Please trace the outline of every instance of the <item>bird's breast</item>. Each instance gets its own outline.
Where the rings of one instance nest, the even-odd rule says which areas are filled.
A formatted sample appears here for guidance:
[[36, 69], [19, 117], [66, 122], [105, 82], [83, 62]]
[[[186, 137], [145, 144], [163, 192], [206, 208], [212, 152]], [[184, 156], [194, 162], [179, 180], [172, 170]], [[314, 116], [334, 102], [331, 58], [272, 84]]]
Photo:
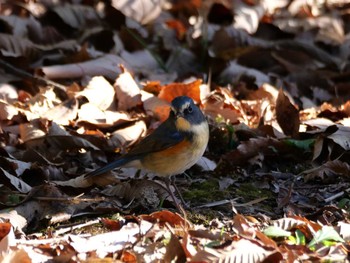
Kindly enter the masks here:
[[206, 149], [209, 137], [209, 132], [208, 125], [205, 121], [204, 123], [196, 125], [192, 125], [191, 129], [192, 133], [188, 136], [185, 137], [185, 139], [176, 145], [161, 151], [152, 153], [147, 155], [142, 161], [142, 165], [144, 169], [151, 171], [158, 174], [160, 176], [169, 176], [178, 174], [182, 173], [186, 170], [193, 166], [201, 157]]

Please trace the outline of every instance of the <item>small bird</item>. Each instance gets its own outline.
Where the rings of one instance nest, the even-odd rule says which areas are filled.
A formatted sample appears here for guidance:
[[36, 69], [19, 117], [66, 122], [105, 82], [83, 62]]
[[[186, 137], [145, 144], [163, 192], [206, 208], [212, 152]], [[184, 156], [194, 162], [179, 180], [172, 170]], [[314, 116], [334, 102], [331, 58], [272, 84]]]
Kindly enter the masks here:
[[[170, 189], [170, 177], [182, 173], [194, 165], [202, 156], [207, 146], [209, 138], [209, 129], [207, 120], [199, 108], [194, 103], [192, 99], [186, 96], [178, 96], [171, 103], [169, 116], [154, 132], [147, 136], [126, 154], [114, 161], [85, 175], [87, 177], [98, 176], [119, 167], [132, 167], [152, 172], [164, 179], [168, 191], [177, 207], [179, 207], [174, 195]], [[185, 205], [182, 197], [175, 184], [173, 184], [183, 204]]]

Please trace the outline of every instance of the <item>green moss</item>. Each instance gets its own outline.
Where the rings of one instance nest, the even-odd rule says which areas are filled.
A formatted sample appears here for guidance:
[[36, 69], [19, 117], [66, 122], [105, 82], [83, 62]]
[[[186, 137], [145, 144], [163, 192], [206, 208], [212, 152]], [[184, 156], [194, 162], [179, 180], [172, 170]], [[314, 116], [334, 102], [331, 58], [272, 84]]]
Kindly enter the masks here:
[[246, 183], [244, 183], [240, 184], [240, 186], [236, 188], [236, 193], [238, 197], [241, 197], [248, 201], [254, 199], [262, 197], [266, 196], [264, 195], [272, 192], [262, 189], [258, 189], [256, 186], [249, 182]]
[[184, 198], [188, 201], [193, 205], [203, 204], [215, 201], [231, 198], [230, 196], [230, 192], [226, 190], [220, 190], [218, 181], [215, 179], [211, 179], [213, 180], [207, 180], [200, 183], [196, 183], [191, 185], [190, 189], [189, 189], [183, 193]]
[[255, 205], [261, 206], [260, 207], [269, 211], [274, 211], [274, 210], [276, 206], [274, 193], [267, 189], [260, 189], [255, 186], [257, 185], [250, 182], [248, 182], [240, 184], [240, 186], [235, 188], [236, 196], [237, 197], [241, 197], [243, 200], [243, 202], [248, 202], [257, 199], [265, 197], [268, 199], [264, 201], [258, 203]]
[[216, 211], [212, 209], [201, 209], [200, 213], [195, 212], [188, 212], [187, 215], [188, 220], [197, 225], [201, 225], [201, 224], [207, 227], [213, 219], [219, 218], [221, 215]]

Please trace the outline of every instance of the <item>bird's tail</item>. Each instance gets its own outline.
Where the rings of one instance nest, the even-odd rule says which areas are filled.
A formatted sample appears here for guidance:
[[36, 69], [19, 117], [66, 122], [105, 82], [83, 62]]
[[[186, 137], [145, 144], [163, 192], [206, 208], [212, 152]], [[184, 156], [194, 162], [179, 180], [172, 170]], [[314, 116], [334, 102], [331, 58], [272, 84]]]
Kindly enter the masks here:
[[84, 175], [85, 178], [88, 178], [101, 175], [106, 173], [112, 170], [122, 166], [129, 162], [130, 160], [127, 158], [120, 158], [106, 165], [99, 168]]

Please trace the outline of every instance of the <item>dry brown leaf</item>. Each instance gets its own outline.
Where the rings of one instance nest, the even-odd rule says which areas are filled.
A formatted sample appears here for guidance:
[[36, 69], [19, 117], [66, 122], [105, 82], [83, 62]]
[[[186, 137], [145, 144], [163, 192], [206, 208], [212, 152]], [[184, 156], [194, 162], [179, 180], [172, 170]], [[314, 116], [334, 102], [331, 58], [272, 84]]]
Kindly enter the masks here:
[[182, 246], [178, 237], [172, 233], [171, 232], [171, 237], [169, 243], [168, 243], [166, 248], [166, 252], [163, 259], [164, 259], [165, 262], [171, 262], [174, 260], [176, 260], [178, 262], [186, 262], [186, 255], [184, 250]]
[[106, 218], [101, 218], [101, 220], [100, 220], [103, 225], [110, 230], [115, 231], [120, 230], [121, 228], [124, 224], [125, 223], [121, 220], [117, 220]]
[[17, 177], [9, 173], [2, 168], [0, 166], [0, 182], [3, 184], [18, 190], [19, 192], [23, 193], [27, 193], [31, 190], [31, 186], [26, 183]]
[[322, 259], [323, 260], [335, 260], [341, 262], [341, 261], [345, 262], [347, 259], [348, 255], [348, 251], [344, 244], [339, 244], [339, 243], [330, 247], [320, 246], [318, 250], [316, 252]]
[[265, 74], [262, 72], [258, 70], [240, 65], [235, 61], [231, 61], [224, 71], [220, 74], [220, 78], [226, 80], [230, 82], [234, 81], [238, 81], [241, 77], [242, 75], [251, 76], [255, 78], [255, 82], [258, 87], [259, 87], [266, 83], [269, 83], [269, 77]]
[[204, 104], [203, 111], [214, 119], [222, 117], [225, 121], [229, 121], [231, 123], [236, 123], [244, 119], [245, 114], [244, 113], [240, 102], [233, 97], [229, 90], [223, 88], [219, 88], [210, 95], [209, 95]]
[[125, 112], [105, 111], [102, 110], [96, 106], [90, 103], [86, 103], [81, 106], [78, 112], [78, 119], [76, 122], [77, 125], [86, 127], [88, 129], [104, 129], [116, 127], [120, 125], [126, 124], [134, 120], [130, 119], [129, 114]]
[[278, 250], [278, 246], [276, 242], [261, 232], [257, 230], [256, 232], [255, 230], [255, 233], [258, 239], [263, 242], [264, 246], [277, 250]]
[[40, 138], [44, 136], [48, 133], [48, 127], [46, 121], [42, 119], [35, 119], [28, 123], [20, 124], [19, 128], [20, 134], [20, 136], [23, 142], [26, 142], [31, 140]]
[[314, 32], [314, 40], [322, 42], [326, 44], [335, 45], [339, 45], [343, 43], [344, 39], [344, 31], [342, 21], [334, 12], [332, 15], [322, 15], [317, 17], [307, 18], [290, 18], [292, 17], [278, 19], [274, 19], [273, 24], [277, 25], [280, 28], [287, 32], [291, 32], [299, 34], [304, 31]]
[[210, 160], [207, 158], [203, 156], [197, 161], [196, 165], [200, 167], [202, 171], [214, 171], [216, 169], [217, 165], [214, 161]]
[[57, 158], [62, 151], [78, 151], [83, 149], [90, 150], [101, 150], [92, 143], [86, 139], [81, 137], [76, 136], [58, 135], [49, 136], [44, 136], [39, 138], [33, 139], [26, 141], [25, 146], [29, 148], [35, 148], [35, 150], [44, 156], [52, 162]]
[[136, 142], [142, 137], [146, 135], [147, 129], [146, 123], [142, 120], [136, 122], [128, 127], [121, 129], [119, 129], [112, 134], [109, 141], [114, 148], [122, 147], [124, 149], [132, 145]]
[[174, 30], [175, 30], [177, 39], [181, 40], [184, 37], [187, 30], [185, 26], [180, 20], [175, 19], [171, 19], [166, 21], [166, 25]]
[[150, 75], [154, 74], [154, 72], [159, 71], [159, 64], [155, 58], [155, 57], [149, 50], [145, 49], [141, 50], [140, 50], [133, 52], [129, 52], [125, 50], [124, 50], [120, 53], [120, 57], [126, 62], [122, 65], [127, 65], [129, 69], [133, 71], [135, 73], [139, 73], [147, 76]]
[[101, 110], [105, 110], [109, 109], [112, 105], [114, 101], [114, 97], [115, 93], [113, 86], [103, 77], [99, 76], [101, 77], [93, 77], [89, 82], [87, 86], [83, 91], [76, 93], [76, 96], [84, 96], [88, 99], [90, 103], [96, 106]]
[[118, 102], [118, 110], [125, 111], [135, 107], [141, 104], [141, 96], [140, 89], [134, 79], [131, 75], [127, 70], [127, 69], [122, 66], [120, 66], [122, 72], [118, 77], [114, 85], [116, 91], [116, 95]]
[[158, 95], [161, 90], [162, 86], [161, 87], [161, 82], [159, 81], [148, 81], [144, 84], [143, 91], [144, 91], [152, 94], [156, 96]]
[[0, 224], [0, 241], [2, 241], [4, 237], [6, 237], [9, 233], [11, 229], [11, 227], [12, 227], [10, 223], [2, 222]]
[[[162, 200], [172, 200], [170, 197], [168, 192], [165, 187], [156, 182], [151, 180], [141, 179], [136, 179], [118, 183], [112, 186], [107, 188], [102, 191], [103, 194], [114, 198], [117, 197], [124, 201], [128, 203], [132, 202], [134, 204], [138, 206], [140, 205], [145, 208], [150, 209], [155, 209], [158, 207]], [[97, 178], [97, 182], [95, 181], [93, 183], [99, 183], [101, 179]], [[121, 178], [124, 176], [119, 174], [117, 175]], [[138, 171], [134, 170], [134, 174]], [[126, 168], [120, 170], [126, 170]], [[131, 176], [127, 178], [130, 179]]]
[[122, 254], [120, 258], [120, 259], [122, 262], [133, 263], [137, 263], [137, 258], [135, 254], [136, 253], [133, 253], [129, 251], [123, 250]]
[[203, 81], [199, 79], [187, 84], [181, 83], [172, 83], [162, 87], [158, 97], [167, 101], [170, 102], [175, 98], [179, 96], [187, 96], [192, 98], [196, 103], [200, 103], [200, 86], [202, 82]]
[[237, 214], [234, 217], [233, 221], [233, 225], [240, 235], [243, 235], [249, 237], [254, 237], [255, 235], [255, 228], [251, 226], [251, 223], [243, 216], [245, 215]]
[[[332, 140], [337, 144], [341, 146], [344, 150], [349, 151], [350, 149], [350, 127], [343, 126], [339, 125], [337, 125], [337, 127], [338, 129], [333, 133], [326, 137]], [[327, 132], [327, 128], [325, 132]]]
[[71, 239], [70, 245], [74, 248], [77, 253], [85, 253], [95, 251], [98, 257], [103, 258], [110, 253], [115, 253], [124, 249], [134, 244], [137, 240], [137, 235], [147, 232], [152, 226], [152, 224], [145, 222], [143, 224], [129, 223], [123, 226], [121, 230], [108, 232], [109, 233], [98, 234], [94, 236], [86, 238], [78, 235], [70, 235], [70, 241]]
[[1, 100], [0, 101], [0, 120], [10, 120], [19, 113], [19, 109], [5, 101]]
[[18, 100], [22, 101], [19, 98], [19, 92], [17, 92], [17, 89], [12, 85], [6, 83], [7, 82], [0, 79], [0, 83], [3, 82], [5, 82], [1, 84], [0, 85], [0, 101], [3, 102], [12, 103]]
[[185, 227], [183, 226], [188, 226], [189, 224], [183, 217], [176, 213], [171, 212], [167, 210], [162, 210], [164, 211], [158, 211], [153, 213], [149, 215], [140, 215], [140, 217], [144, 220], [145, 220], [155, 223], [153, 222], [157, 222], [162, 225], [163, 225], [167, 223], [173, 227], [180, 226]]
[[337, 228], [340, 230], [338, 231], [340, 235], [344, 240], [348, 242], [349, 240], [350, 242], [350, 224], [347, 222], [338, 222]]
[[277, 262], [283, 258], [281, 253], [274, 251], [270, 251], [265, 249], [259, 245], [255, 242], [245, 239], [241, 239], [233, 242], [230, 246], [220, 249], [205, 248], [201, 250], [192, 258], [192, 262], [244, 262], [249, 263], [258, 262], [262, 262], [270, 256], [276, 254], [273, 262]]
[[82, 29], [90, 26], [98, 26], [101, 22], [100, 18], [98, 14], [94, 8], [86, 5], [80, 5], [76, 4], [72, 5], [67, 3], [63, 5], [55, 5], [53, 9], [49, 11], [56, 13], [60, 17], [62, 22], [73, 28], [78, 29]]
[[335, 160], [333, 161], [329, 161], [318, 167], [304, 171], [303, 170], [304, 178], [307, 181], [314, 180], [315, 178], [319, 178], [323, 180], [327, 179], [327, 177], [337, 176], [341, 176], [345, 179], [350, 180], [350, 166], [348, 163], [340, 161], [341, 160]]
[[6, 56], [13, 57], [21, 57], [21, 56], [25, 57], [34, 61], [38, 59], [42, 52], [36, 45], [26, 38], [19, 37], [8, 34], [0, 33], [0, 49], [3, 56], [8, 57]]
[[49, 120], [54, 120], [57, 124], [64, 125], [69, 125], [74, 119], [75, 121], [78, 111], [78, 101], [74, 98], [72, 98], [60, 104], [55, 107], [50, 109], [43, 114], [42, 114], [41, 118], [46, 118]]
[[304, 122], [308, 126], [312, 128], [318, 128], [318, 129], [307, 131], [307, 133], [314, 134], [318, 134], [318, 136], [315, 143], [313, 160], [317, 159], [326, 149], [329, 151], [328, 155], [332, 155], [332, 146], [334, 146], [334, 143], [338, 145], [347, 151], [350, 149], [350, 129], [349, 127], [337, 124], [327, 119], [322, 118], [320, 119], [312, 119]]
[[30, 169], [32, 164], [22, 161], [11, 158], [1, 156], [0, 159], [0, 163], [2, 168], [5, 168], [8, 172], [11, 171], [15, 172], [15, 174], [19, 177], [22, 175], [25, 170]]
[[284, 93], [282, 89], [280, 89], [278, 97], [276, 103], [276, 115], [278, 123], [282, 129], [284, 133], [285, 134], [290, 136], [293, 138], [298, 138], [300, 121], [299, 118], [299, 112], [291, 103], [289, 99]]
[[263, 3], [259, 3], [253, 6], [249, 6], [247, 5], [243, 2], [235, 2], [234, 9], [235, 17], [233, 25], [233, 27], [238, 29], [242, 29], [246, 31], [250, 34], [251, 34], [255, 33], [259, 25], [259, 22], [263, 16], [266, 10], [265, 11], [265, 6]]
[[90, 178], [85, 178], [85, 174], [75, 178], [69, 180], [63, 181], [52, 181], [55, 185], [62, 186], [67, 186], [75, 188], [86, 188], [90, 187], [94, 185], [101, 186], [106, 186], [120, 181], [111, 173], [107, 173], [102, 176]]
[[165, 121], [168, 118], [170, 109], [170, 103], [153, 95], [153, 94], [143, 91], [141, 91], [142, 96], [143, 106], [147, 114], [153, 116], [157, 119], [161, 121]]
[[[5, 262], [15, 262], [28, 263], [32, 263], [34, 258], [36, 257], [32, 255], [34, 254], [33, 252], [30, 256], [30, 251], [26, 251], [25, 249], [20, 249], [13, 251], [9, 251], [3, 255], [0, 256], [0, 261]], [[40, 258], [45, 258], [45, 260], [49, 260], [52, 259], [51, 257], [43, 256]]]
[[273, 86], [267, 83], [264, 83], [260, 88], [249, 93], [248, 92], [247, 99], [250, 100], [257, 100], [268, 99], [271, 103], [275, 103], [276, 99], [277, 101], [278, 94], [278, 90]]
[[297, 227], [302, 225], [306, 225], [307, 223], [308, 222], [304, 220], [300, 220], [295, 218], [281, 218], [283, 219], [278, 219], [273, 221], [273, 225], [278, 227], [284, 230], [292, 230]]
[[161, 8], [162, 6], [162, 1], [160, 0], [150, 1], [136, 0], [112, 0], [112, 6], [117, 9], [121, 11], [124, 15], [133, 19], [141, 24], [147, 24], [151, 22], [157, 18], [160, 14], [162, 10]]
[[52, 79], [69, 79], [80, 78], [86, 76], [98, 76], [100, 75], [112, 80], [114, 80], [121, 72], [118, 67], [120, 64], [127, 65], [127, 63], [120, 57], [112, 54], [108, 54], [101, 57], [88, 61], [80, 63], [74, 64], [47, 66], [42, 67], [41, 69], [47, 78]]

